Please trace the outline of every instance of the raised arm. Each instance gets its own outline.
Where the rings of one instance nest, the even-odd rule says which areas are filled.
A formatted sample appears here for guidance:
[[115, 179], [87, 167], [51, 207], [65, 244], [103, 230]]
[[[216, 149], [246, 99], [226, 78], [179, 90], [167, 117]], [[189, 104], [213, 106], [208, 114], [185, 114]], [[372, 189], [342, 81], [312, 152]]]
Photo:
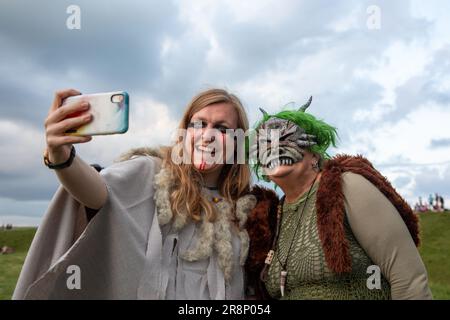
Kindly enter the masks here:
[[[55, 97], [45, 122], [46, 141], [49, 161], [53, 164], [57, 164], [65, 162], [69, 157], [72, 145], [78, 143], [85, 143], [91, 140], [91, 136], [83, 137], [66, 135], [65, 132], [69, 129], [78, 127], [91, 121], [92, 117], [89, 113], [89, 103], [80, 101], [71, 103], [61, 106], [64, 99], [70, 96], [82, 94], [75, 89], [66, 89], [55, 93]], [[63, 186], [74, 198], [87, 207], [94, 209], [99, 209], [105, 204], [107, 197], [107, 189], [103, 179], [99, 173], [77, 155], [69, 167], [55, 170], [56, 175]], [[70, 114], [76, 112], [83, 112], [76, 117], [64, 119]]]

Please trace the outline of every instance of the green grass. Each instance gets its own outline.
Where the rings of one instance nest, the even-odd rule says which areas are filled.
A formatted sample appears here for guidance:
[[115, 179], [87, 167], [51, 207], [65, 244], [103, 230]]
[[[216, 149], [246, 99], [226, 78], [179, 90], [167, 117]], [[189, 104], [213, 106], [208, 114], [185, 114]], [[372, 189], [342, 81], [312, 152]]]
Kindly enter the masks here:
[[432, 291], [434, 299], [441, 299], [450, 300], [450, 215], [449, 211], [444, 213], [425, 213], [419, 215], [420, 219], [421, 229], [422, 244], [419, 250], [428, 272], [430, 287]]
[[[432, 291], [434, 299], [441, 299], [450, 300], [450, 213], [425, 213], [420, 215], [420, 219], [422, 234], [422, 245], [420, 248], [420, 252], [428, 272], [430, 287]], [[10, 299], [12, 295], [18, 277], [27, 252], [36, 230], [35, 228], [18, 228], [6, 231], [0, 231], [0, 246], [8, 245], [16, 250], [13, 254], [5, 255], [0, 255], [0, 300]]]
[[13, 254], [1, 255], [0, 253], [0, 300], [11, 299], [12, 294], [13, 292], [19, 275], [29, 247], [36, 231], [36, 228], [17, 228], [10, 230], [6, 230], [0, 231], [0, 248], [6, 245], [14, 248], [15, 252]]

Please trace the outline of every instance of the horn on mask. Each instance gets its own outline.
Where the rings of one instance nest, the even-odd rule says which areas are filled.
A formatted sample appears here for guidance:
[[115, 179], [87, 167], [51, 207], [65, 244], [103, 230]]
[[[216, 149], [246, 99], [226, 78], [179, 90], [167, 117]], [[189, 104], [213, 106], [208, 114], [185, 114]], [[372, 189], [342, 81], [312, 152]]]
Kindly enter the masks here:
[[303, 112], [307, 111], [306, 110], [310, 105], [312, 101], [312, 95], [307, 102], [307, 103], [302, 106], [298, 109], [298, 111]]
[[263, 114], [264, 117], [268, 117], [269, 115], [264, 109], [260, 108], [259, 109]]

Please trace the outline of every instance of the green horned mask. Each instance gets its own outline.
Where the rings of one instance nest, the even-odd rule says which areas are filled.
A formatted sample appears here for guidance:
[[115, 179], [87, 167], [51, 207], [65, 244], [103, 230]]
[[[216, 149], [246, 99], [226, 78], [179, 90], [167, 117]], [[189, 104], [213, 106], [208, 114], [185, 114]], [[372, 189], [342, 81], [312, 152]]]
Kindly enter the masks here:
[[[261, 169], [266, 168], [272, 169], [280, 165], [293, 165], [294, 163], [302, 161], [304, 149], [320, 155], [321, 159], [326, 159], [330, 158], [329, 154], [326, 152], [330, 145], [336, 146], [337, 130], [333, 127], [321, 120], [306, 112], [312, 101], [312, 97], [310, 97], [307, 103], [296, 110], [284, 110], [274, 115], [270, 115], [264, 110], [260, 108], [263, 115], [262, 120], [258, 121], [255, 127], [255, 132], [257, 136], [256, 142], [251, 151], [257, 154], [257, 160], [253, 166], [253, 170], [258, 178], [262, 177], [267, 180]], [[278, 146], [273, 140], [274, 136], [278, 138]], [[275, 135], [273, 130], [278, 130]]]

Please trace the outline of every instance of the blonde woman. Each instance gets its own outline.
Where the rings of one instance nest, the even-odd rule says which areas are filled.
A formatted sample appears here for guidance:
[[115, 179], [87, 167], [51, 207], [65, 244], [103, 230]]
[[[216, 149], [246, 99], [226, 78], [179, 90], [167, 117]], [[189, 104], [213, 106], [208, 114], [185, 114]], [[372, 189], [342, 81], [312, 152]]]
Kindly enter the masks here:
[[[225, 149], [212, 149], [208, 146], [219, 137], [226, 147], [237, 145], [226, 129], [248, 129], [248, 120], [242, 105], [237, 97], [223, 90], [211, 89], [196, 95], [187, 107], [178, 128], [187, 130], [184, 139], [180, 138], [174, 146], [156, 149], [145, 148], [133, 149], [123, 155], [114, 164], [98, 172], [76, 155], [70, 165], [54, 171], [61, 183], [35, 236], [20, 276], [13, 298], [19, 299], [244, 299], [244, 267], [249, 245], [245, 224], [248, 214], [256, 205], [256, 196], [249, 194], [250, 173], [247, 165], [230, 160]], [[80, 93], [74, 90], [58, 92], [45, 123], [48, 161], [53, 164], [63, 163], [68, 159], [73, 144], [89, 142], [91, 137], [66, 137], [63, 132], [92, 120], [84, 116], [63, 120], [67, 115], [88, 107], [79, 103], [71, 103], [61, 106], [63, 99]], [[203, 161], [206, 156], [225, 161]], [[181, 163], [176, 161], [180, 155], [175, 146], [181, 147]], [[236, 150], [231, 155], [236, 161]]]

